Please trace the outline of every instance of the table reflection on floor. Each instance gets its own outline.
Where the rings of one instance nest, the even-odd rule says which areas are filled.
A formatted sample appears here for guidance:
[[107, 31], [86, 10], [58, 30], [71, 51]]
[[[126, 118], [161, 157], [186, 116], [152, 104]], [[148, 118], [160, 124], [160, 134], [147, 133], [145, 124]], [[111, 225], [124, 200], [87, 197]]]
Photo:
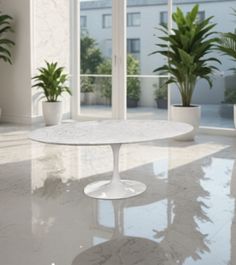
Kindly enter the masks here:
[[[78, 257], [84, 257], [82, 253], [97, 253], [93, 246], [100, 246], [100, 255], [110, 255], [110, 260], [100, 264], [111, 264], [112, 256], [112, 248], [102, 247], [111, 245], [115, 242], [114, 249], [126, 238], [141, 238], [149, 240], [164, 252], [161, 264], [213, 264], [213, 261], [221, 259], [222, 263], [226, 260], [230, 261], [230, 245], [234, 248], [234, 242], [232, 238], [235, 228], [233, 224], [233, 218], [235, 218], [234, 201], [235, 191], [230, 190], [235, 185], [230, 185], [235, 165], [233, 159], [223, 158], [225, 150], [214, 155], [204, 158], [168, 171], [169, 164], [168, 157], [129, 170], [123, 173], [123, 176], [127, 175], [134, 179], [141, 180], [149, 187], [143, 195], [129, 199], [112, 201], [108, 200], [96, 200], [89, 198], [83, 194], [83, 189], [89, 182], [109, 177], [109, 173], [88, 178], [74, 179], [69, 178], [65, 180], [60, 174], [64, 175], [64, 170], [50, 173], [47, 167], [47, 175], [42, 186], [34, 189], [32, 199], [32, 231], [37, 245], [40, 249], [41, 256], [48, 256], [48, 260], [54, 260], [56, 264], [63, 264], [61, 260], [72, 260], [72, 264], [84, 264], [78, 262]], [[63, 167], [60, 158], [56, 159], [55, 166], [58, 162]], [[169, 156], [173, 158], [175, 150]], [[63, 258], [60, 256], [63, 248]], [[144, 262], [139, 264], [149, 264]], [[106, 245], [105, 242], [111, 242]]]

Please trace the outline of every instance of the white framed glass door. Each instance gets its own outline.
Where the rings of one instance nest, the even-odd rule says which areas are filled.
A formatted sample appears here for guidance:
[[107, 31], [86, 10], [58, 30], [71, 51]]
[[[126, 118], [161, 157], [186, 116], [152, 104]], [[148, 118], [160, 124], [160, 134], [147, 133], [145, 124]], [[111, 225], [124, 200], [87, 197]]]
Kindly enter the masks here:
[[71, 66], [72, 78], [72, 87], [74, 84], [76, 92], [73, 97], [72, 106], [73, 119], [97, 119], [101, 118], [108, 119], [112, 117], [112, 0], [107, 0], [102, 9], [100, 7], [104, 1], [100, 1], [72, 0], [72, 26], [71, 34], [72, 44], [71, 50], [73, 54], [72, 53], [71, 59], [75, 61]]
[[[71, 0], [72, 6], [72, 42], [72, 54], [71, 58], [73, 86], [78, 88], [73, 94], [72, 112], [74, 117], [82, 119], [107, 119], [111, 118], [128, 119], [169, 119], [168, 105], [180, 102], [176, 88], [160, 89], [167, 76], [153, 73], [154, 68], [162, 65], [164, 60], [160, 55], [148, 56], [154, 50], [157, 38], [152, 35], [161, 33], [154, 28], [166, 23], [170, 30], [172, 26], [171, 12], [178, 6], [186, 13], [194, 6], [187, 1], [182, 1], [168, 0], [161, 2], [157, 0], [143, 1], [121, 1], [111, 0], [101, 1]], [[214, 84], [212, 90], [197, 87], [192, 103], [202, 104], [202, 126], [226, 128], [233, 128], [233, 106], [221, 103], [226, 101], [225, 96], [226, 88], [234, 83], [231, 79], [228, 69], [233, 66], [229, 58], [223, 57], [220, 75], [214, 77]], [[232, 0], [227, 1], [207, 2], [199, 1], [200, 17], [207, 16], [214, 16], [213, 20], [217, 25], [216, 31], [235, 31], [234, 17], [230, 15], [236, 2]], [[85, 37], [91, 37], [94, 41], [93, 49], [99, 53], [103, 59], [102, 64], [97, 55], [92, 61], [98, 64], [94, 67], [84, 67], [85, 63], [81, 61], [85, 54], [84, 49], [81, 50], [81, 38]], [[127, 99], [132, 92], [138, 97], [137, 108], [127, 108]], [[137, 63], [137, 69], [130, 70], [126, 63], [126, 58], [131, 55], [135, 61], [132, 65]], [[156, 103], [156, 97], [166, 97], [163, 102]], [[136, 84], [139, 88], [139, 94], [132, 90]], [[93, 91], [91, 96], [83, 91]], [[214, 56], [220, 56], [216, 52]]]
[[[127, 113], [127, 106], [130, 102], [130, 87], [135, 83], [139, 85], [143, 95], [140, 101], [140, 106], [136, 110], [141, 109], [141, 115], [136, 115], [134, 109], [128, 113], [129, 118], [136, 118], [145, 116], [145, 107], [148, 103], [153, 109], [155, 103], [154, 96], [154, 92], [164, 80], [165, 76], [158, 76], [151, 73], [156, 64], [148, 63], [156, 60], [147, 55], [152, 51], [152, 43], [145, 37], [147, 33], [147, 28], [154, 28], [159, 16], [155, 16], [152, 25], [150, 27], [150, 17], [148, 18], [148, 11], [153, 6], [135, 6], [136, 12], [133, 11], [132, 3], [127, 6], [126, 0], [122, 1], [111, 0], [101, 1], [71, 0], [74, 5], [72, 9], [74, 16], [73, 31], [72, 31], [74, 46], [74, 50], [80, 50], [74, 53], [74, 55], [78, 57], [77, 65], [77, 71], [72, 71], [72, 79], [77, 80], [71, 83], [78, 87], [77, 92], [74, 96], [73, 105], [73, 117], [78, 117], [84, 119], [105, 118], [126, 119]], [[167, 112], [166, 108], [158, 111], [158, 116], [155, 106], [148, 118], [167, 118]], [[165, 20], [167, 11], [167, 3], [160, 10], [160, 19]], [[138, 62], [138, 71], [132, 71], [132, 60]], [[92, 55], [91, 49], [94, 51], [94, 58], [88, 58], [88, 49]], [[139, 32], [139, 36], [134, 38], [135, 34], [130, 31]], [[91, 48], [85, 45], [86, 41], [91, 44]], [[145, 22], [146, 28], [140, 25]], [[145, 43], [148, 48], [144, 49]], [[142, 19], [146, 17], [146, 22]], [[149, 32], [151, 36], [154, 32]], [[72, 68], [76, 68], [72, 63]]]

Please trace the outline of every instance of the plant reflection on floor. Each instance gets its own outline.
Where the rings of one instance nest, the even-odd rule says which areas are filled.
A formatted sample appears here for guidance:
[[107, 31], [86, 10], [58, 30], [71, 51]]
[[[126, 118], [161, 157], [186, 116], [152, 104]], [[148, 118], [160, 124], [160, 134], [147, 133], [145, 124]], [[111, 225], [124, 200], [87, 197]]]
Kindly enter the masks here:
[[[202, 234], [198, 225], [198, 221], [203, 222], [211, 222], [206, 212], [208, 207], [204, 201], [209, 196], [209, 192], [202, 187], [201, 182], [205, 177], [201, 164], [197, 164], [197, 166], [193, 166], [191, 181], [188, 175], [183, 174], [183, 168], [181, 167], [170, 172], [169, 173], [168, 181], [164, 184], [168, 201], [167, 206], [167, 226], [164, 230], [160, 231], [153, 228], [154, 236], [150, 234], [149, 238], [158, 242], [161, 249], [164, 249], [173, 264], [184, 264], [185, 260], [190, 257], [195, 260], [201, 259], [201, 254], [211, 251], [210, 250], [207, 243], [208, 234]], [[112, 239], [126, 235], [128, 230], [123, 227], [132, 226], [132, 224], [125, 223], [126, 218], [124, 213], [132, 209], [132, 202], [139, 198], [134, 198], [127, 201], [112, 201], [111, 205], [113, 206], [114, 216], [114, 228], [110, 239]], [[97, 218], [103, 214], [105, 209], [102, 209], [103, 201], [97, 201]], [[107, 229], [105, 225], [98, 219], [96, 223], [97, 228], [106, 232], [111, 231], [111, 228]], [[144, 204], [140, 210], [146, 211], [148, 204], [155, 202], [155, 198], [152, 198]], [[168, 191], [168, 189], [179, 185], [183, 185], [180, 192], [173, 193], [173, 190]], [[162, 180], [157, 179], [148, 190], [153, 189], [161, 184]], [[145, 197], [139, 201], [145, 201]], [[140, 211], [140, 218], [142, 218], [142, 214]], [[153, 212], [153, 216], [157, 215]], [[208, 164], [211, 162], [208, 159]]]
[[204, 222], [211, 222], [206, 213], [207, 205], [201, 199], [209, 197], [209, 192], [203, 189], [200, 183], [201, 179], [198, 177], [201, 176], [204, 180], [204, 176], [203, 172], [196, 172], [196, 170], [201, 170], [201, 166], [199, 169], [194, 168], [190, 181], [186, 179], [187, 175], [182, 175], [181, 168], [169, 173], [168, 185], [176, 185], [176, 182], [184, 183], [184, 191], [173, 195], [173, 196], [168, 197], [167, 209], [168, 219], [168, 226], [163, 231], [154, 230], [156, 234], [154, 237], [158, 239], [162, 239], [160, 243], [161, 246], [170, 253], [175, 264], [183, 264], [188, 257], [191, 257], [195, 260], [201, 259], [200, 253], [209, 252], [209, 248], [206, 243], [208, 235], [200, 232], [197, 222], [197, 220]]

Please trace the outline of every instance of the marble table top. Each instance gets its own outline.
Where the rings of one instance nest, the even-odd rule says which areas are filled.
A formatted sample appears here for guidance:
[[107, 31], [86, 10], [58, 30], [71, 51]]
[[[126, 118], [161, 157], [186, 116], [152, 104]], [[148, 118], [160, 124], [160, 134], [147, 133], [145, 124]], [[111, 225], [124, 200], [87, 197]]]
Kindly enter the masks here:
[[190, 125], [183, 123], [167, 121], [147, 120], [105, 120], [101, 121], [91, 121], [70, 123], [38, 129], [31, 133], [30, 138], [33, 140], [46, 143], [69, 145], [100, 145], [123, 144], [137, 143], [171, 138], [185, 134], [192, 131], [193, 127]]

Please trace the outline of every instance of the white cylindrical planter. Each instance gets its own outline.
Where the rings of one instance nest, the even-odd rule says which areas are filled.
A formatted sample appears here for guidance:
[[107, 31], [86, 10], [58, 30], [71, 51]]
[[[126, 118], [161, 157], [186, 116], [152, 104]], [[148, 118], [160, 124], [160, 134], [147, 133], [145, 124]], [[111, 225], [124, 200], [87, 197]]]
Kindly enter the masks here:
[[234, 106], [234, 125], [236, 129], [236, 103]]
[[174, 121], [182, 122], [187, 123], [193, 126], [193, 131], [182, 136], [175, 138], [176, 140], [189, 141], [194, 140], [194, 138], [198, 130], [200, 124], [201, 112], [201, 106], [196, 105], [189, 107], [183, 107], [179, 105], [172, 105], [171, 108], [171, 120]]
[[62, 103], [61, 101], [57, 102], [50, 102], [44, 101], [46, 102], [42, 102], [42, 107], [45, 124], [47, 126], [53, 125], [57, 125], [61, 123], [62, 117]]

